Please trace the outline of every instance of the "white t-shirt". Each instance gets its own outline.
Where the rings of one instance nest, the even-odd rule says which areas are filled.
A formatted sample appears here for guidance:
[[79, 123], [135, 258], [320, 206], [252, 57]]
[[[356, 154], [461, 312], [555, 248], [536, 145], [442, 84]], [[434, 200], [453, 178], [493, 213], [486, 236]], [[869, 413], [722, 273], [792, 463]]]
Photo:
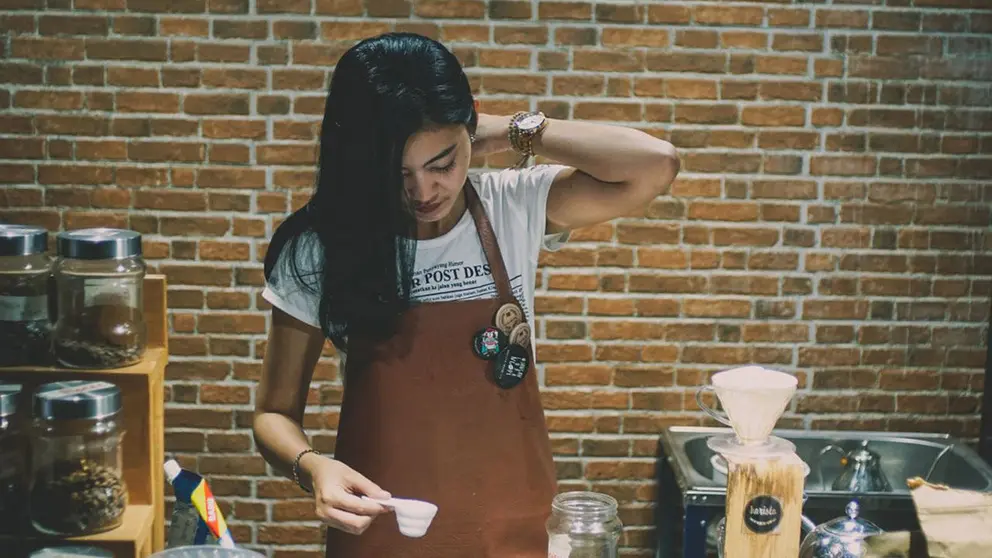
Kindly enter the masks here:
[[[535, 278], [540, 249], [557, 250], [567, 238], [567, 233], [545, 235], [547, 197], [553, 178], [565, 167], [560, 165], [540, 165], [524, 169], [513, 169], [470, 175], [470, 182], [476, 190], [490, 220], [504, 260], [513, 293], [522, 306], [531, 327], [533, 347]], [[471, 213], [466, 210], [457, 224], [448, 232], [440, 237], [418, 241], [411, 297], [417, 303], [492, 298], [496, 297], [496, 288]], [[288, 314], [315, 327], [320, 327], [318, 315], [319, 296], [311, 293], [296, 282], [286, 259], [289, 249], [284, 249], [262, 293], [263, 298]], [[322, 258], [315, 236], [311, 233], [297, 248], [298, 269], [303, 273], [320, 267], [315, 264]]]

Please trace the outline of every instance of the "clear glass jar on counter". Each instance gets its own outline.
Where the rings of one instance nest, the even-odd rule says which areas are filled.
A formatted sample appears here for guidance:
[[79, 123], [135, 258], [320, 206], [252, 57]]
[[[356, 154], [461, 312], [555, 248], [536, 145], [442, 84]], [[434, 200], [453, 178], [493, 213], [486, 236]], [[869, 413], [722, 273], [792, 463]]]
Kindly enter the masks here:
[[21, 385], [0, 383], [0, 533], [11, 534], [20, 532], [27, 526], [24, 512], [27, 502], [28, 474], [27, 469], [27, 439], [22, 429], [23, 421], [18, 411], [18, 401], [21, 396]]
[[86, 535], [113, 529], [121, 524], [128, 501], [127, 487], [124, 481], [121, 444], [124, 434], [121, 422], [122, 397], [118, 387], [108, 382], [69, 381], [45, 384], [39, 387], [33, 396], [34, 416], [31, 461], [31, 487], [29, 511], [34, 528], [43, 533], [62, 536]]
[[558, 494], [552, 501], [552, 513], [546, 524], [549, 537], [548, 558], [616, 558], [618, 554], [619, 541], [622, 531], [622, 524], [617, 514], [618, 508], [617, 501], [610, 496], [601, 493], [576, 491]]
[[55, 268], [57, 288], [57, 320], [54, 333], [54, 351], [59, 362], [64, 366], [95, 369], [124, 367], [139, 362], [145, 352], [146, 330], [143, 314], [143, 282], [146, 266], [141, 255], [141, 235], [133, 231], [100, 228], [63, 232], [58, 235], [58, 256]]
[[44, 228], [16, 225], [0, 225], [0, 366], [45, 365], [51, 364], [51, 322], [49, 310], [49, 291], [52, 263], [46, 253], [47, 245], [47, 232]]

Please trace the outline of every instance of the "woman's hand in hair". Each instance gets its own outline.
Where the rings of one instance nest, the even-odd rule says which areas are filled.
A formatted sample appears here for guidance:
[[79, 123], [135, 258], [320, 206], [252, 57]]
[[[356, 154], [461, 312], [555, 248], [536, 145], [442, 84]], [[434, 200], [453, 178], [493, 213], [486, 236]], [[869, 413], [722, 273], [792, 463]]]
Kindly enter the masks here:
[[499, 116], [479, 113], [475, 139], [472, 145], [472, 156], [483, 156], [504, 151], [511, 149], [508, 134], [511, 116]]
[[363, 533], [377, 516], [391, 511], [383, 505], [361, 498], [363, 494], [375, 499], [385, 499], [391, 497], [388, 493], [368, 479], [342, 462], [314, 454], [307, 454], [300, 460], [300, 468], [306, 470], [312, 480], [313, 491], [315, 496], [316, 514], [321, 521], [333, 528], [356, 535]]

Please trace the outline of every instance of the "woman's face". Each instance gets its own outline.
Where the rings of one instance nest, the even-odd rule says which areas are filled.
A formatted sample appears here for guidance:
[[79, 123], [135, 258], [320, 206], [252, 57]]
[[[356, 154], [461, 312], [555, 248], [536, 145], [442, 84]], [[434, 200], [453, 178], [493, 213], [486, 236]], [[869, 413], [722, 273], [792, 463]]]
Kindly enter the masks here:
[[433, 127], [419, 131], [409, 137], [404, 149], [402, 170], [405, 191], [417, 222], [428, 223], [439, 221], [449, 215], [458, 199], [466, 178], [471, 158], [471, 145], [465, 125], [456, 124]]

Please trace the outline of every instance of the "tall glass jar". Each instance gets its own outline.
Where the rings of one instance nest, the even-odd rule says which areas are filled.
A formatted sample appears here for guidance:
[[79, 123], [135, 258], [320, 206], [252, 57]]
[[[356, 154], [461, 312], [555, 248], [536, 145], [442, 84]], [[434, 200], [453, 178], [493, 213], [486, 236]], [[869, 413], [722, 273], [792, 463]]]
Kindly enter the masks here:
[[34, 528], [43, 533], [60, 536], [86, 535], [112, 529], [120, 525], [128, 502], [128, 495], [123, 475], [121, 443], [124, 433], [120, 419], [122, 401], [120, 389], [109, 382], [68, 381], [43, 384], [33, 396], [34, 417], [31, 460], [31, 489], [29, 511]]
[[137, 363], [143, 356], [146, 343], [146, 330], [143, 314], [143, 282], [146, 266], [141, 255], [141, 237], [138, 233], [126, 230], [101, 228], [62, 232], [58, 238], [58, 255], [55, 271], [58, 292], [57, 305], [58, 316], [54, 334], [54, 350], [58, 361], [65, 366], [95, 369], [122, 367]]
[[0, 383], [0, 533], [11, 534], [21, 532], [26, 526], [24, 510], [26, 506], [28, 481], [27, 466], [27, 440], [22, 429], [23, 422], [18, 412], [18, 401], [21, 395], [21, 385]]
[[577, 491], [558, 494], [552, 501], [552, 513], [546, 524], [549, 537], [548, 558], [616, 558], [618, 554], [619, 541], [622, 531], [622, 524], [617, 515], [618, 505], [614, 498], [601, 493]]
[[51, 259], [46, 255], [47, 243], [47, 232], [44, 228], [16, 225], [0, 225], [0, 366], [46, 365], [51, 363], [51, 323], [49, 309], [49, 282], [51, 274]]

